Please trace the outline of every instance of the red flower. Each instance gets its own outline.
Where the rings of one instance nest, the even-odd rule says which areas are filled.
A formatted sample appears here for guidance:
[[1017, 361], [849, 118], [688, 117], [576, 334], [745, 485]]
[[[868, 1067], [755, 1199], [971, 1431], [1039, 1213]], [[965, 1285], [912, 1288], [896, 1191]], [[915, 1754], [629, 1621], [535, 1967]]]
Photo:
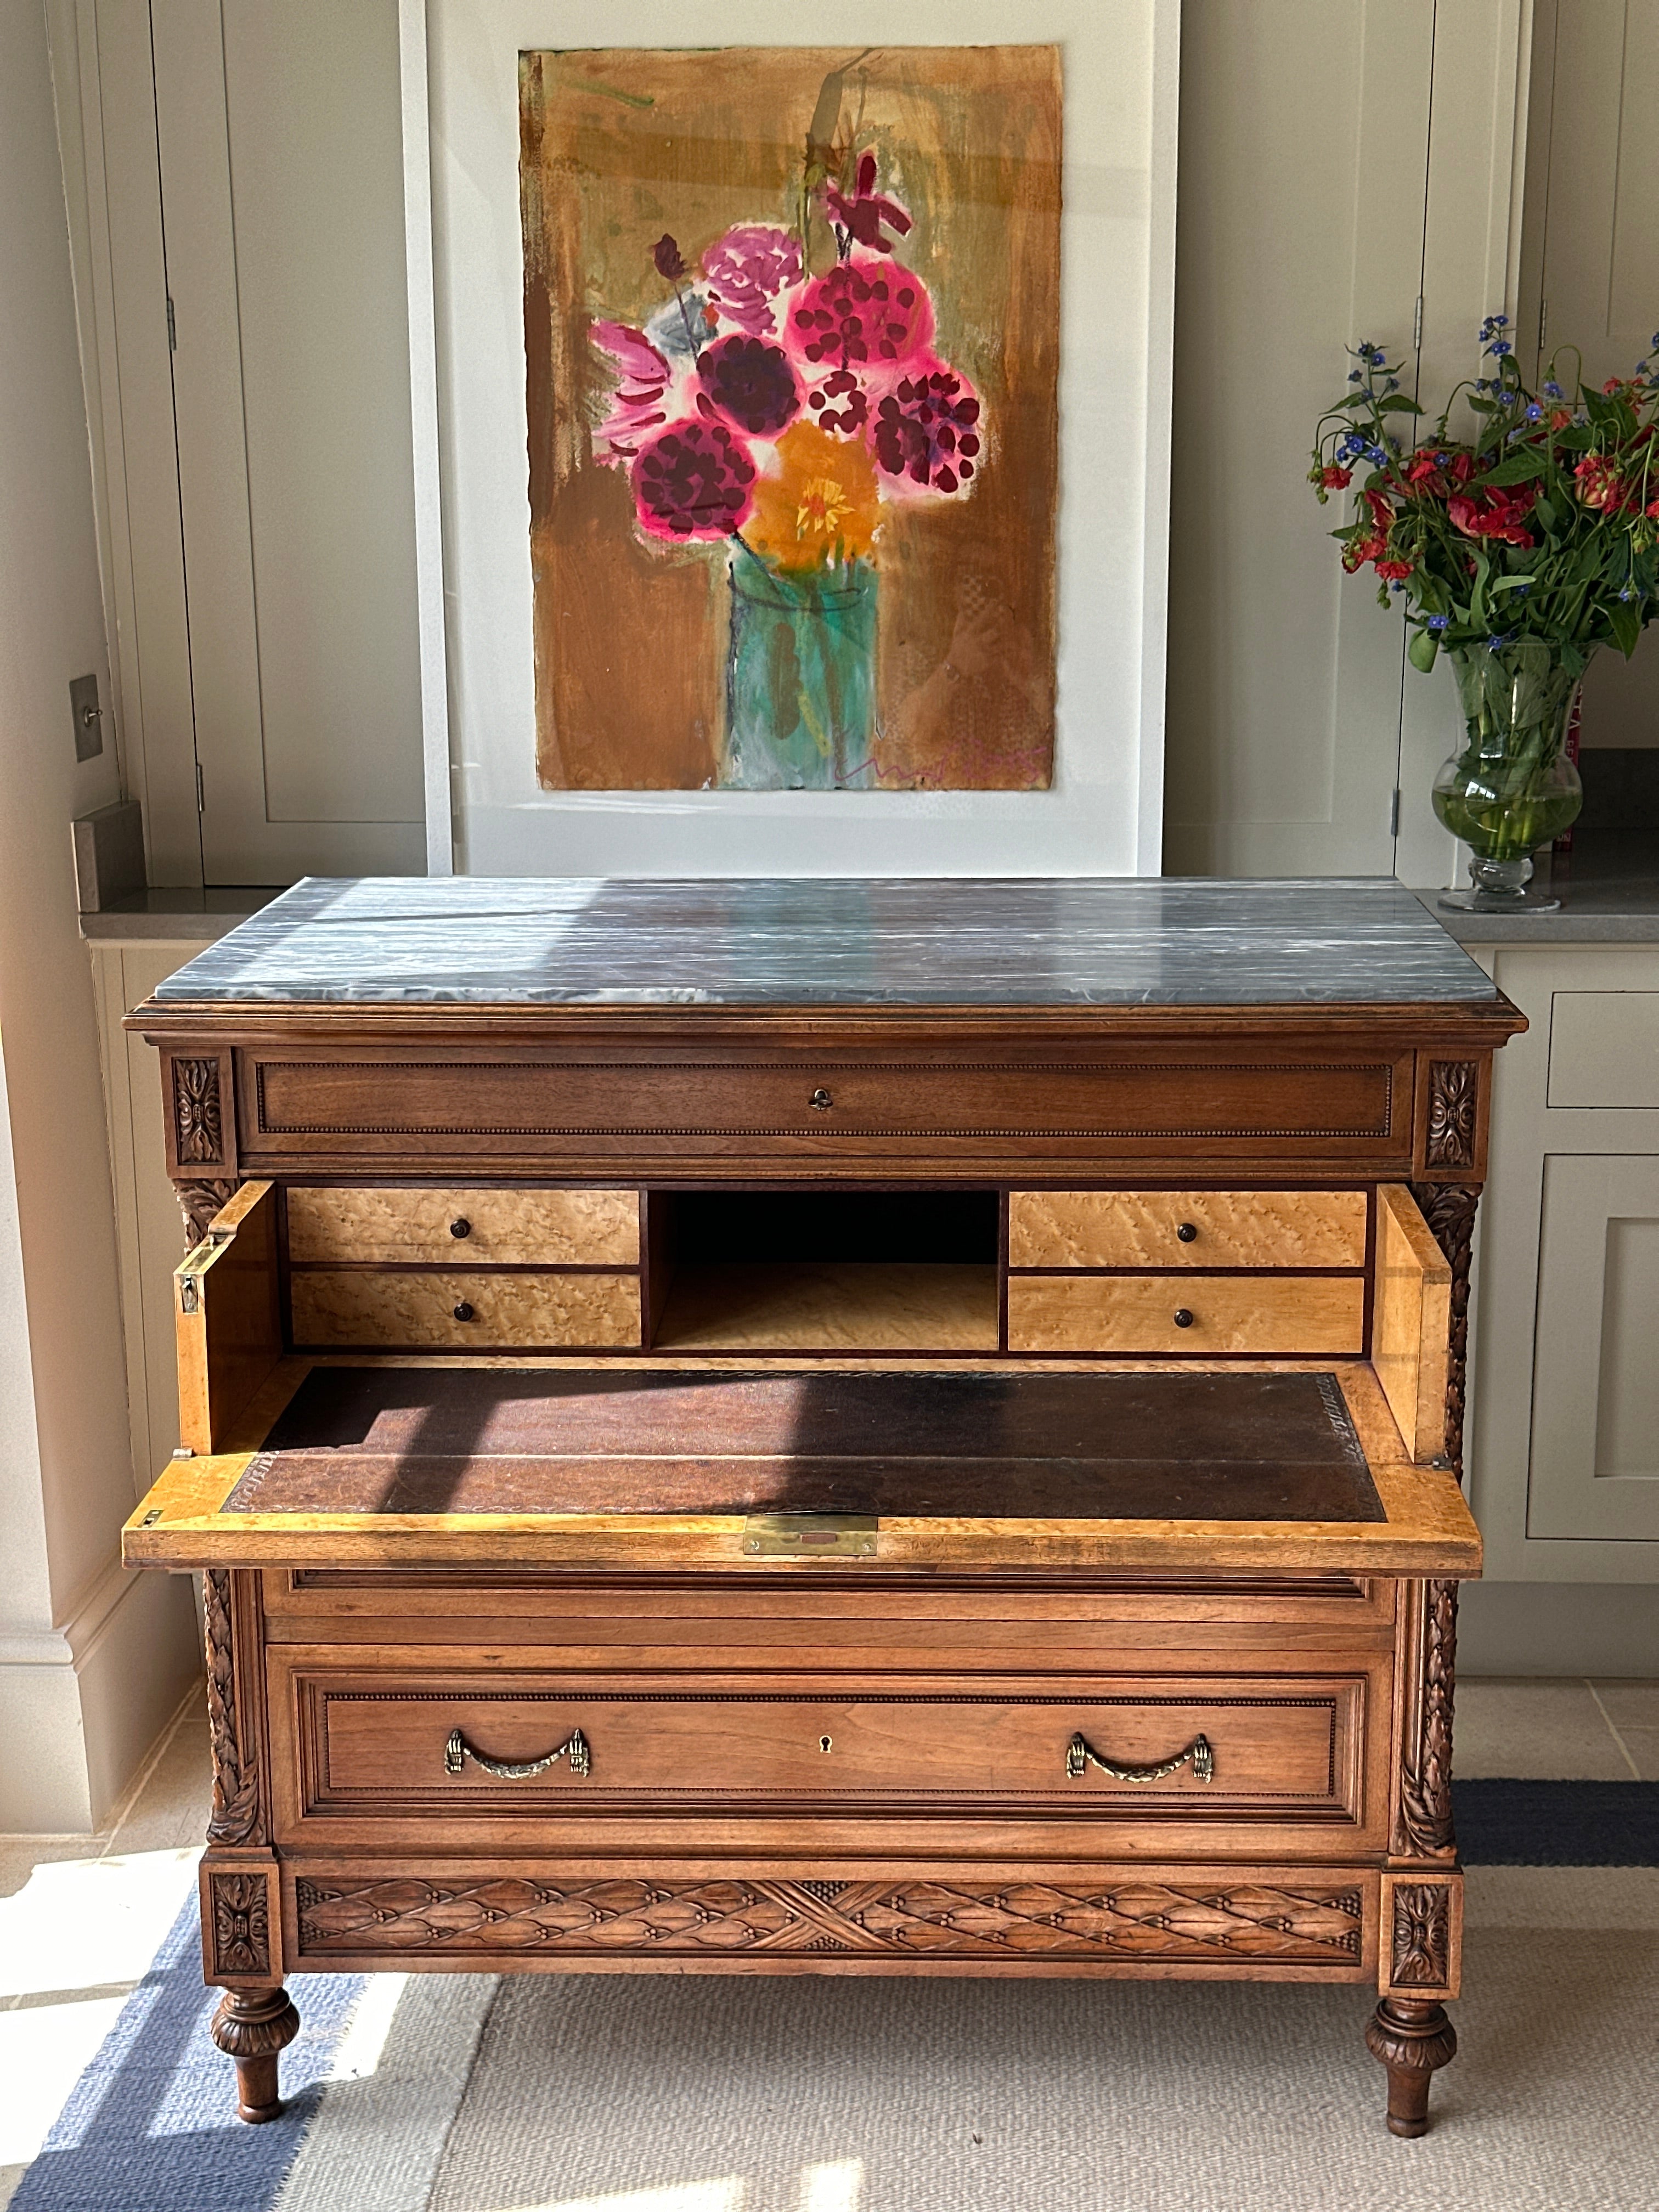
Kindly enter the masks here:
[[787, 343], [809, 380], [814, 370], [882, 371], [898, 368], [926, 348], [934, 331], [932, 304], [922, 282], [903, 267], [854, 257], [808, 283], [796, 296], [788, 315]]
[[1467, 484], [1474, 472], [1475, 465], [1474, 457], [1468, 453], [1461, 452], [1454, 455], [1450, 466], [1450, 472], [1453, 482], [1460, 485]]
[[1551, 411], [1548, 420], [1548, 428], [1553, 433], [1567, 426], [1571, 421], [1571, 410], [1558, 407]]
[[1343, 568], [1352, 574], [1368, 561], [1375, 560], [1386, 553], [1387, 543], [1386, 533], [1378, 533], [1349, 542], [1345, 547], [1341, 557]]
[[896, 381], [878, 400], [870, 438], [879, 469], [896, 482], [894, 489], [914, 486], [950, 495], [973, 478], [981, 457], [980, 403], [966, 380], [939, 361], [925, 356], [921, 363]]
[[1374, 526], [1377, 531], [1386, 532], [1395, 519], [1395, 511], [1389, 501], [1381, 493], [1375, 490], [1368, 490], [1362, 495], [1370, 509]]
[[1339, 465], [1326, 465], [1321, 470], [1319, 481], [1323, 489], [1339, 490], [1346, 489], [1352, 481], [1352, 471]]
[[1407, 479], [1419, 496], [1445, 497], [1449, 489], [1448, 481], [1440, 465], [1440, 456], [1436, 453], [1425, 450], [1417, 453], [1406, 469]]
[[1581, 502], [1588, 507], [1599, 508], [1610, 514], [1635, 508], [1638, 498], [1622, 477], [1614, 464], [1604, 455], [1589, 454], [1577, 465], [1574, 471]]
[[1455, 527], [1471, 538], [1504, 542], [1521, 547], [1531, 547], [1535, 542], [1525, 526], [1524, 519], [1530, 512], [1536, 496], [1536, 485], [1528, 484], [1452, 495], [1447, 509]]
[[1644, 512], [1649, 518], [1659, 520], [1659, 497], [1649, 503]]
[[1378, 559], [1376, 563], [1376, 572], [1379, 576], [1389, 580], [1405, 581], [1413, 573], [1413, 563], [1403, 559]]
[[[732, 333], [703, 349], [696, 373], [708, 402], [733, 427], [753, 436], [775, 436], [799, 412], [800, 398], [793, 371], [783, 349], [758, 337]], [[710, 412], [700, 396], [700, 412]]]

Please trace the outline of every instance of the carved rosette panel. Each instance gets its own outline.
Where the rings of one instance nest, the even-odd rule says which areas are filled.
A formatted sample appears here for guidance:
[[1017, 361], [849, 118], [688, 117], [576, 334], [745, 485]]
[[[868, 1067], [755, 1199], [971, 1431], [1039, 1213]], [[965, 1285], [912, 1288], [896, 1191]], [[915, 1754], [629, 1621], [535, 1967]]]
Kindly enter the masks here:
[[1444, 1455], [1461, 1482], [1463, 1470], [1463, 1439], [1472, 1240], [1480, 1194], [1479, 1187], [1453, 1184], [1413, 1184], [1413, 1194], [1451, 1269], [1448, 1376]]
[[1445, 1882], [1395, 1882], [1392, 1887], [1390, 1942], [1390, 1982], [1395, 1989], [1443, 1990], [1449, 1986], [1451, 1969], [1452, 1891]]
[[174, 1188], [182, 1215], [186, 1239], [186, 1250], [192, 1250], [204, 1240], [211, 1220], [234, 1194], [238, 1185], [230, 1180], [175, 1181]]
[[178, 1058], [172, 1061], [172, 1097], [176, 1159], [180, 1165], [218, 1164], [223, 1161], [222, 1121], [220, 1090], [220, 1064], [217, 1058]]
[[1422, 1855], [1447, 1856], [1455, 1850], [1450, 1792], [1457, 1589], [1455, 1580], [1432, 1580], [1404, 1585], [1407, 1602], [1417, 1607], [1415, 1631], [1415, 1723], [1406, 1731], [1395, 1848]]
[[1355, 1886], [1312, 1885], [1293, 1891], [1244, 1882], [1231, 1888], [1129, 1881], [1105, 1887], [1021, 1882], [985, 1885], [936, 1882], [740, 1880], [683, 1882], [612, 1880], [562, 1885], [513, 1879], [448, 1884], [411, 1879], [324, 1882], [302, 1878], [296, 1885], [301, 1955], [438, 1952], [478, 1956], [836, 1953], [870, 1957], [1277, 1962], [1352, 1968], [1361, 1955], [1364, 1899]]
[[236, 1710], [235, 1647], [229, 1570], [209, 1568], [204, 1577], [207, 1693], [214, 1777], [212, 1808], [207, 1832], [210, 1844], [235, 1845], [264, 1840], [259, 1832], [260, 1810], [257, 1757], [252, 1746], [243, 1747]]
[[1425, 1158], [1427, 1167], [1449, 1169], [1471, 1168], [1474, 1165], [1480, 1072], [1477, 1063], [1435, 1061], [1430, 1064]]
[[208, 1874], [209, 1909], [206, 1927], [212, 1974], [216, 1978], [258, 1978], [270, 1973], [268, 1881], [263, 1872], [212, 1872]]

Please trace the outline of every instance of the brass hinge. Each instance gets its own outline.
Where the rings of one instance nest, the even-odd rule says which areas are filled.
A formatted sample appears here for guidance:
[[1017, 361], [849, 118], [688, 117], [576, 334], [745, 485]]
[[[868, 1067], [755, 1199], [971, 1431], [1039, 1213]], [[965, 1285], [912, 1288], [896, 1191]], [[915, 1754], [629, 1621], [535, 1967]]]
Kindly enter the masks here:
[[878, 1549], [878, 1519], [873, 1514], [829, 1513], [753, 1514], [745, 1520], [742, 1549], [747, 1556], [804, 1558], [815, 1557], [841, 1558], [875, 1556]]

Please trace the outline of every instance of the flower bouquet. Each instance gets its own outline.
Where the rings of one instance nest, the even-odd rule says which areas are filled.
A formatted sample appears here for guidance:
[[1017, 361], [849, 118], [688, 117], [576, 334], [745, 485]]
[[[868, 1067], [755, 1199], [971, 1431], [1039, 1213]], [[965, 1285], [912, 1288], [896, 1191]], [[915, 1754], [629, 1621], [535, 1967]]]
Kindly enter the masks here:
[[848, 787], [872, 781], [878, 573], [884, 511], [896, 500], [965, 498], [981, 468], [986, 428], [973, 386], [934, 349], [935, 312], [925, 284], [896, 254], [913, 221], [900, 201], [879, 190], [877, 155], [818, 145], [809, 135], [797, 229], [742, 222], [702, 246], [694, 263], [671, 234], [653, 249], [664, 301], [641, 328], [595, 319], [588, 335], [611, 369], [606, 410], [593, 429], [594, 459], [629, 473], [639, 532], [659, 545], [718, 547], [728, 570], [731, 603], [722, 786], [751, 789]]
[[[1524, 899], [1533, 851], [1559, 834], [1578, 813], [1582, 787], [1563, 744], [1572, 699], [1594, 652], [1609, 643], [1629, 656], [1659, 606], [1659, 377], [1651, 355], [1595, 392], [1578, 374], [1564, 382], [1556, 357], [1536, 393], [1520, 377], [1504, 315], [1492, 315], [1480, 330], [1486, 373], [1456, 388], [1428, 436], [1407, 443], [1395, 426], [1425, 411], [1400, 389], [1399, 367], [1368, 342], [1353, 349], [1349, 393], [1320, 420], [1310, 478], [1322, 503], [1363, 474], [1352, 521], [1335, 532], [1348, 572], [1370, 564], [1379, 578], [1381, 603], [1403, 602], [1413, 665], [1428, 672], [1443, 649], [1454, 668], [1467, 728], [1466, 745], [1437, 776], [1432, 799], [1438, 818], [1471, 848], [1474, 890], [1448, 902], [1487, 908], [1555, 903]], [[1449, 421], [1461, 398], [1474, 420], [1468, 437], [1453, 437]]]

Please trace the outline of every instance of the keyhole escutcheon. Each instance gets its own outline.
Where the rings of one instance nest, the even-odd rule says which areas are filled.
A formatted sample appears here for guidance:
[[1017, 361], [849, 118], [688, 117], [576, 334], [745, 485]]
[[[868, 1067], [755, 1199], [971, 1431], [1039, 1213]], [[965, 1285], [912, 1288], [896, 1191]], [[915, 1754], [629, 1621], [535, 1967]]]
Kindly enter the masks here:
[[833, 1738], [828, 1734], [819, 1736], [818, 1747], [822, 1753], [830, 1753], [833, 1747]]

